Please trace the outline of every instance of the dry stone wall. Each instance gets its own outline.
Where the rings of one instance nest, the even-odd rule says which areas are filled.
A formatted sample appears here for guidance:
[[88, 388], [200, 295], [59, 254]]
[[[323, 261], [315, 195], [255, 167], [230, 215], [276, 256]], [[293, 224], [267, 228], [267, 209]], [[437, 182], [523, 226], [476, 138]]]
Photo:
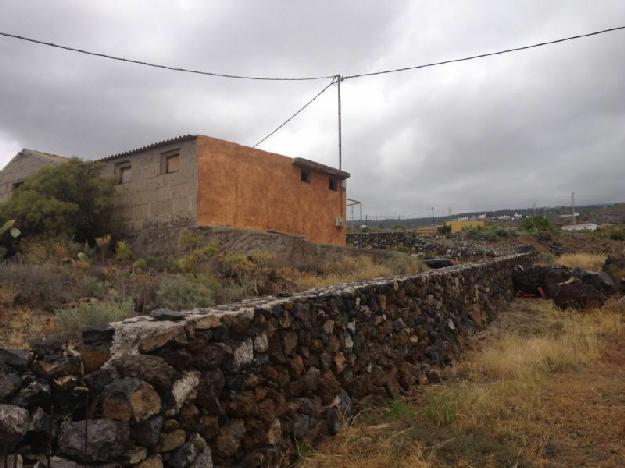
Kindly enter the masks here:
[[491, 258], [504, 253], [496, 250], [489, 246], [476, 242], [463, 241], [458, 239], [448, 239], [441, 237], [428, 237], [418, 234], [413, 231], [391, 231], [387, 232], [353, 233], [347, 234], [347, 244], [360, 249], [386, 249], [407, 248], [418, 254], [440, 256], [461, 261]]
[[513, 295], [512, 276], [514, 266], [530, 264], [530, 255], [515, 255], [479, 263], [462, 265], [406, 277], [370, 281], [311, 291], [285, 298], [268, 297], [215, 308], [184, 311], [156, 310], [148, 317], [137, 317], [118, 323], [84, 330], [80, 344], [71, 348], [54, 336], [32, 342], [30, 351], [0, 350], [0, 447], [11, 464], [64, 467], [91, 466], [185, 467], [234, 466], [280, 466], [292, 461], [296, 442], [316, 443], [325, 436], [337, 434], [347, 416], [372, 403], [399, 396], [410, 387], [440, 378], [435, 368], [449, 364], [461, 351], [468, 335], [483, 327]]

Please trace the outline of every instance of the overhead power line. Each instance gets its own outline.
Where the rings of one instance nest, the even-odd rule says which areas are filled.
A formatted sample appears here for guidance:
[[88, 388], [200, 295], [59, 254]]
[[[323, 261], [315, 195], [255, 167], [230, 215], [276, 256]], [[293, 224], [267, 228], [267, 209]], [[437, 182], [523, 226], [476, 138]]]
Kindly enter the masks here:
[[133, 59], [85, 50], [32, 38], [0, 31], [0, 36], [11, 38], [78, 53], [117, 61], [136, 64], [150, 67], [164, 69], [173, 71], [225, 78], [247, 80], [276, 81], [304, 81], [328, 79], [333, 78], [334, 75], [324, 76], [294, 77], [275, 77], [253, 76], [246, 76], [234, 74], [212, 72], [185, 68], [159, 64], [142, 60]]
[[[180, 72], [190, 73], [208, 76], [247, 80], [278, 81], [302, 81], [332, 79], [339, 74], [311, 76], [291, 77], [257, 76], [250, 76], [206, 71], [159, 64], [142, 60], [131, 59], [67, 46], [19, 35], [0, 31], [0, 36], [20, 40], [87, 55], [146, 66]], [[598, 35], [625, 29], [625, 25], [591, 32], [525, 46], [484, 53], [466, 57], [392, 69], [382, 70], [358, 74], [342, 75], [342, 80], [358, 78], [368, 76], [374, 76], [419, 69], [472, 60], [491, 56], [500, 55], [541, 47]]]
[[616, 27], [592, 32], [584, 34], [576, 35], [540, 43], [492, 52], [485, 53], [456, 59], [452, 59], [436, 62], [412, 66], [393, 69], [383, 70], [373, 72], [349, 75], [342, 77], [345, 79], [350, 79], [369, 76], [374, 76], [399, 72], [426, 68], [431, 67], [483, 58], [491, 56], [500, 55], [556, 44], [568, 41], [589, 37], [620, 30], [625, 30], [625, 26]]
[[252, 146], [255, 148], [257, 147], [286, 125], [298, 115], [318, 98], [335, 83], [338, 82], [338, 77], [334, 77], [332, 81], [301, 107], [293, 114], [281, 124], [271, 132], [264, 137]]

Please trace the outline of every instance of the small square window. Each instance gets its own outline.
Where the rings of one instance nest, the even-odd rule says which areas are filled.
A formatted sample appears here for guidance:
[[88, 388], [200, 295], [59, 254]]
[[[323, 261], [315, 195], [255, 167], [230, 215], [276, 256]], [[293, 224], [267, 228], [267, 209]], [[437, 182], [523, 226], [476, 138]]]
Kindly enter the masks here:
[[22, 180], [20, 181], [14, 182], [12, 185], [12, 190], [14, 191], [18, 189], [19, 187], [23, 185], [24, 181]]
[[311, 181], [311, 173], [310, 169], [304, 168], [302, 168], [301, 171], [301, 181], [306, 183], [310, 183]]
[[333, 191], [337, 191], [338, 187], [338, 182], [336, 178], [332, 177], [330, 177], [329, 180], [329, 190]]
[[131, 178], [131, 167], [129, 163], [124, 163], [123, 165], [119, 165], [117, 168], [117, 184], [124, 184], [130, 182]]
[[165, 159], [165, 173], [168, 173], [179, 172], [180, 162], [179, 154], [176, 154], [168, 156]]

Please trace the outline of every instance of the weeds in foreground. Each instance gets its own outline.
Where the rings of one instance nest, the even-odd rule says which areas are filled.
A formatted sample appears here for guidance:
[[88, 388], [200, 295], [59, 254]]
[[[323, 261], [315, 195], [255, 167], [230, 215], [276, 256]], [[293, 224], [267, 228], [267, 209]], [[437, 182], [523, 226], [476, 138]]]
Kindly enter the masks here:
[[607, 257], [604, 255], [585, 253], [577, 253], [573, 254], [564, 254], [557, 259], [557, 263], [563, 266], [598, 272], [601, 271]]
[[57, 327], [61, 333], [74, 336], [86, 327], [104, 324], [119, 321], [134, 315], [134, 304], [132, 300], [127, 300], [123, 302], [105, 302], [81, 303], [78, 307], [62, 309], [56, 311], [55, 316]]
[[[515, 327], [496, 329], [481, 349], [468, 354], [465, 360], [451, 369], [449, 382], [444, 385], [423, 387], [412, 397], [390, 402], [386, 407], [370, 409], [357, 416], [355, 421], [334, 439], [326, 442], [318, 451], [303, 458], [302, 467], [366, 467], [495, 466], [526, 466], [541, 463], [547, 441], [552, 439], [560, 429], [554, 423], [563, 412], [558, 399], [549, 398], [546, 389], [557, 377], [583, 371], [603, 358], [609, 342], [622, 339], [625, 332], [625, 317], [623, 307], [614, 304], [583, 314], [566, 314], [552, 307], [551, 303], [534, 301], [530, 313], [524, 309], [525, 321], [532, 321], [532, 336], [520, 336]], [[526, 307], [522, 301], [516, 301], [512, 307]], [[571, 389], [561, 388], [562, 394], [568, 394]]]

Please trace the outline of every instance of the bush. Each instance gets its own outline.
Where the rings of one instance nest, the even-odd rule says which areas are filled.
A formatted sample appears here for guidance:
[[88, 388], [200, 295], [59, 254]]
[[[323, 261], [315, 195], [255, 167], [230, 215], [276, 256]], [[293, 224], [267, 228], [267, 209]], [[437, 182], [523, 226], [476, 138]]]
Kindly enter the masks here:
[[400, 253], [389, 251], [391, 252], [387, 252], [382, 262], [382, 264], [390, 268], [392, 275], [400, 275], [413, 274], [424, 271], [423, 263], [416, 257]]
[[555, 232], [556, 229], [552, 222], [547, 218], [543, 216], [533, 216], [522, 219], [521, 226], [524, 230], [538, 232]]
[[118, 241], [116, 242], [115, 251], [115, 255], [118, 260], [124, 260], [128, 259], [132, 257], [132, 252], [128, 243], [122, 240], [123, 241]]
[[114, 302], [106, 302], [84, 303], [75, 308], [60, 309], [55, 312], [57, 327], [60, 331], [72, 335], [76, 335], [86, 327], [104, 324], [119, 321], [134, 315], [134, 305], [131, 299], [120, 303]]
[[15, 226], [15, 220], [8, 220], [1, 225], [0, 226], [0, 258], [4, 257], [9, 253], [13, 254], [15, 250], [15, 246], [17, 242], [17, 238], [21, 235], [21, 231]]
[[491, 229], [487, 229], [480, 227], [476, 227], [478, 228], [473, 228], [463, 229], [463, 233], [468, 239], [478, 241], [494, 241], [497, 236], [496, 232]]
[[26, 305], [30, 307], [40, 307], [47, 310], [57, 307], [71, 299], [69, 288], [72, 282], [71, 276], [60, 268], [47, 265], [35, 265], [10, 263], [0, 266], [0, 284], [14, 292], [13, 302], [17, 305]]
[[42, 235], [49, 237], [63, 236], [75, 239], [80, 242], [91, 241], [107, 231], [114, 180], [101, 177], [101, 164], [84, 161], [74, 158], [66, 163], [42, 168], [33, 176], [27, 179], [12, 195], [8, 201], [0, 205], [0, 219], [15, 219], [25, 236]]
[[181, 272], [188, 273], [204, 273], [209, 271], [210, 269], [209, 265], [210, 261], [218, 250], [217, 243], [211, 242], [204, 246], [193, 250], [188, 254], [182, 257], [176, 261], [176, 266]]
[[451, 226], [452, 225], [445, 224], [441, 226], [436, 227], [438, 228], [437, 229], [438, 234], [442, 235], [446, 235], [451, 234], [452, 229]]
[[199, 274], [197, 275], [185, 274], [166, 275], [161, 281], [157, 293], [157, 301], [161, 306], [173, 309], [189, 309], [199, 307], [208, 307], [214, 305], [215, 301], [215, 290], [219, 287], [216, 279], [211, 274]]
[[619, 241], [625, 241], [625, 231], [621, 230], [617, 231], [614, 231], [609, 234], [609, 238], [612, 240]]

